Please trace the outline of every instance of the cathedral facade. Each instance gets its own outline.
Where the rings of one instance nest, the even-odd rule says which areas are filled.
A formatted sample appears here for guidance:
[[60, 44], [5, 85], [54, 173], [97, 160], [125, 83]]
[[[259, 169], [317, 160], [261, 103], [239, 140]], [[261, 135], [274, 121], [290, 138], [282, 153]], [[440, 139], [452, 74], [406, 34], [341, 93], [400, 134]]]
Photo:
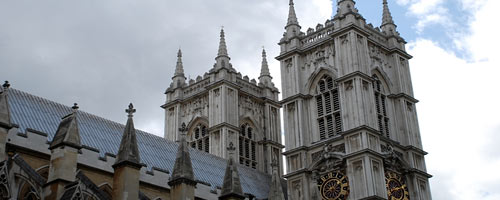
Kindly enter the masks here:
[[412, 58], [405, 50], [405, 41], [398, 33], [386, 0], [382, 1], [383, 5], [382, 24], [378, 27], [368, 24], [356, 8], [354, 0], [337, 0], [337, 12], [333, 18], [303, 32], [296, 15], [294, 2], [290, 0], [288, 19], [283, 36], [279, 42], [280, 54], [275, 58], [280, 61], [282, 84], [282, 100], [269, 71], [266, 52], [262, 51], [261, 73], [257, 81], [242, 75], [231, 64], [223, 29], [220, 34], [219, 47], [213, 67], [206, 73], [193, 80], [186, 80], [180, 49], [172, 83], [165, 91], [166, 101], [161, 107], [165, 110], [164, 138], [135, 129], [133, 119], [136, 110], [131, 103], [125, 110], [124, 125], [81, 111], [76, 104], [70, 107], [12, 88], [7, 81], [0, 90], [0, 199], [54, 200], [59, 199], [174, 200], [181, 199], [198, 200], [211, 199], [230, 200], [257, 199], [280, 200], [306, 200], [313, 199], [336, 200], [386, 199], [391, 200], [431, 200], [429, 176], [427, 172], [417, 118], [408, 60]]
[[283, 117], [286, 149], [283, 153], [286, 157], [287, 173], [283, 176], [287, 179], [290, 199], [431, 199], [428, 180], [431, 176], [426, 171], [424, 156], [427, 154], [422, 148], [415, 105], [419, 101], [414, 98], [408, 60], [412, 58], [405, 50], [405, 41], [397, 31], [388, 6], [387, 0], [383, 0], [383, 19], [380, 28], [368, 24], [356, 8], [354, 0], [338, 0], [336, 15], [322, 24], [302, 32], [291, 0], [288, 20], [283, 37], [280, 41], [281, 53], [277, 58], [281, 64]]

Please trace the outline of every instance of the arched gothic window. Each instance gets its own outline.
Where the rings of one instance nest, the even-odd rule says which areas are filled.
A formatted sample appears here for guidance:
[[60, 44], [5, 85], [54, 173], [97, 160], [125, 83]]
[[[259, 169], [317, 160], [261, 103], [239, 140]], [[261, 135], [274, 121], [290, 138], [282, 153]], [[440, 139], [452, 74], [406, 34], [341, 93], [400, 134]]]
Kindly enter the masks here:
[[254, 129], [247, 123], [241, 125], [240, 129], [239, 144], [239, 150], [240, 164], [245, 165], [251, 167], [255, 169], [257, 165], [256, 158], [256, 146]]
[[387, 137], [390, 137], [389, 132], [389, 119], [387, 113], [386, 99], [386, 95], [384, 89], [380, 80], [376, 75], [373, 75], [374, 81], [373, 86], [375, 95], [376, 114], [377, 112], [378, 127], [380, 132]]
[[39, 197], [38, 193], [34, 188], [29, 182], [25, 182], [20, 188], [19, 192], [18, 199], [23, 200], [40, 200], [40, 195]]
[[330, 76], [325, 75], [318, 83], [316, 89], [317, 119], [319, 128], [320, 140], [332, 137], [338, 134], [342, 131], [342, 124], [340, 112], [340, 107], [339, 94], [338, 90], [337, 85]]
[[210, 143], [208, 131], [206, 125], [202, 124], [198, 124], [193, 130], [191, 134], [190, 143], [192, 148], [195, 148], [201, 151], [205, 151], [205, 152], [209, 153], [210, 147]]

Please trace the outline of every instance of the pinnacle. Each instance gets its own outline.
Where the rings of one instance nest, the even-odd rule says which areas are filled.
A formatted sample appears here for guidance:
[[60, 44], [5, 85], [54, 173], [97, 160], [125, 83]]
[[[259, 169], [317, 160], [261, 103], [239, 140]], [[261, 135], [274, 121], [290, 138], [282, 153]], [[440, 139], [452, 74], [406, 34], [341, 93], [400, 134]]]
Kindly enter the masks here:
[[260, 76], [262, 77], [263, 76], [270, 76], [269, 68], [268, 65], [266, 57], [266, 53], [265, 49], [263, 49], [262, 54], [262, 63]]
[[140, 159], [138, 147], [137, 142], [136, 134], [133, 121], [133, 113], [137, 112], [134, 108], [131, 102], [128, 107], [125, 111], [128, 115], [128, 119], [124, 130], [116, 160], [113, 166], [114, 167], [119, 164], [124, 163], [128, 163], [136, 165], [140, 165]]
[[228, 57], [229, 59], [228, 55], [227, 48], [225, 40], [225, 35], [224, 30], [225, 29], [221, 28], [220, 35], [220, 40], [218, 53], [217, 58], [222, 57]]
[[289, 5], [289, 13], [287, 25], [286, 25], [287, 27], [291, 25], [295, 25], [299, 26], [299, 24], [295, 11], [294, 7], [294, 3], [293, 0], [290, 0]]
[[184, 72], [182, 60], [182, 52], [180, 48], [179, 49], [177, 55], [177, 61], [174, 77], [179, 76], [184, 76]]
[[391, 13], [389, 9], [387, 0], [383, 0], [383, 13], [382, 26], [386, 25], [387, 24], [394, 24], [394, 23]]
[[183, 182], [190, 184], [197, 184], [194, 178], [194, 174], [192, 164], [188, 147], [185, 136], [185, 132], [188, 131], [184, 122], [179, 129], [181, 133], [181, 137], [178, 148], [176, 158], [174, 165], [173, 172], [170, 180], [168, 184], [171, 186]]

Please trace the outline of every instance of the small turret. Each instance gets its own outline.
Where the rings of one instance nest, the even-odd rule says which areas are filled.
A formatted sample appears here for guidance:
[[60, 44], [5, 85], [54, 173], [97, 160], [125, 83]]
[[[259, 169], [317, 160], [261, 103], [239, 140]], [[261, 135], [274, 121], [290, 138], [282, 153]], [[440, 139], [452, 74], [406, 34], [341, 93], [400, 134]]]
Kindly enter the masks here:
[[349, 13], [356, 14], [358, 13], [358, 11], [355, 6], [355, 1], [353, 0], [337, 0], [337, 16], [344, 15], [345, 15]]
[[218, 200], [241, 200], [245, 199], [241, 185], [239, 175], [237, 168], [237, 166], [234, 162], [234, 155], [235, 147], [234, 147], [232, 142], [230, 142], [229, 146], [227, 149], [229, 154], [229, 158], [224, 177], [223, 182], [222, 190], [221, 191], [221, 195]]
[[0, 162], [5, 160], [7, 159], [6, 152], [6, 144], [8, 135], [8, 131], [12, 128], [10, 112], [8, 101], [8, 92], [10, 85], [8, 81], [4, 82], [2, 90], [0, 90]]
[[3, 87], [3, 88], [0, 92], [0, 124], [7, 125], [5, 126], [10, 126], [11, 122], [10, 121], [10, 111], [8, 103], [8, 91], [10, 87], [10, 85], [8, 81], [4, 81], [6, 82], [2, 85]]
[[60, 198], [65, 190], [65, 186], [69, 183], [74, 182], [77, 169], [77, 158], [78, 152], [82, 147], [80, 141], [80, 137], [77, 116], [78, 105], [75, 103], [72, 109], [73, 109], [72, 113], [62, 118], [55, 135], [50, 144], [49, 148], [51, 151], [48, 179], [45, 187], [46, 193], [45, 199], [50, 200], [55, 200]]
[[197, 183], [195, 180], [189, 151], [188, 146], [186, 140], [186, 134], [187, 128], [184, 122], [179, 129], [181, 136], [177, 153], [176, 159], [174, 165], [173, 172], [168, 183], [171, 188], [171, 199], [177, 199], [181, 200], [190, 199], [194, 199], [194, 190]]
[[139, 199], [139, 173], [142, 166], [140, 163], [140, 159], [137, 141], [136, 134], [133, 121], [133, 113], [137, 112], [134, 108], [131, 102], [128, 107], [125, 111], [128, 113], [128, 117], [127, 121], [122, 137], [118, 153], [115, 162], [113, 166], [114, 170], [113, 183], [113, 200], [132, 200]]

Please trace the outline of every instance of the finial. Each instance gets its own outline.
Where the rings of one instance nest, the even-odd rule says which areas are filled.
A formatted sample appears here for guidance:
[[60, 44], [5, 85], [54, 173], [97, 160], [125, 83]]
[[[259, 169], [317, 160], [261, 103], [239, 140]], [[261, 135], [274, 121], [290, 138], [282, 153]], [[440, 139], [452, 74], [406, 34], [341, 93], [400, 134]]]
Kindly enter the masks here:
[[78, 104], [76, 103], [74, 103], [74, 105], [72, 107], [74, 113], [76, 113], [79, 108]]
[[128, 117], [133, 117], [133, 113], [134, 113], [136, 112], [136, 108], [135, 110], [132, 103], [130, 103], [128, 107], [129, 108], [125, 110], [126, 112], [127, 114], [128, 112]]
[[177, 57], [180, 58], [182, 57], [182, 52], [180, 47], [179, 46]]
[[291, 6], [295, 4], [294, 3], [293, 0], [290, 0], [289, 2], [289, 6], [290, 4]]
[[4, 89], [8, 89], [11, 85], [10, 85], [9, 81], [6, 80], [3, 85], [2, 85]]

